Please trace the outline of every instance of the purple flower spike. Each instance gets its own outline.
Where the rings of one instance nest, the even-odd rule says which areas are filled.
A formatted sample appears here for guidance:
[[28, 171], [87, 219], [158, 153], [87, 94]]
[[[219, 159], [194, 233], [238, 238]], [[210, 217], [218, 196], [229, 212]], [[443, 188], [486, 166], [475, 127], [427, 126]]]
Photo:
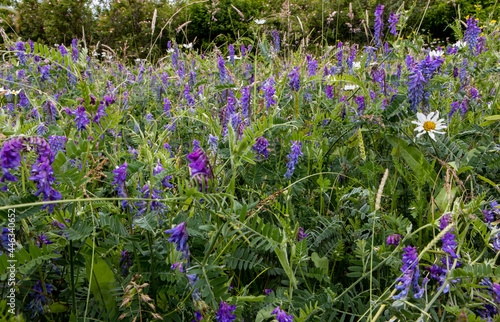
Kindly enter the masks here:
[[21, 157], [20, 152], [23, 148], [23, 138], [19, 137], [16, 137], [5, 142], [0, 152], [1, 168], [2, 166], [3, 175], [0, 180], [0, 182], [4, 182], [6, 180], [13, 182], [16, 182], [18, 179], [11, 174], [8, 169], [12, 169], [16, 170], [19, 166], [21, 161]]
[[287, 167], [288, 167], [287, 171], [284, 176], [286, 177], [284, 178], [290, 179], [293, 174], [295, 167], [295, 166], [298, 162], [298, 158], [304, 154], [301, 151], [301, 142], [299, 141], [291, 141], [292, 145], [291, 149], [291, 153], [287, 156], [289, 161], [288, 160]]
[[77, 127], [77, 131], [80, 131], [85, 129], [86, 127], [90, 122], [84, 107], [81, 105], [77, 107], [75, 113], [75, 122]]
[[398, 35], [396, 28], [396, 26], [399, 22], [399, 17], [400, 19], [401, 14], [399, 14], [397, 15], [392, 12], [391, 13], [388, 20], [388, 21], [390, 25], [389, 26], [390, 33], [396, 36]]
[[188, 234], [186, 226], [186, 222], [184, 222], [174, 228], [165, 231], [166, 234], [173, 234], [169, 237], [168, 241], [172, 243], [176, 243], [177, 245], [177, 251], [185, 252], [185, 251], [189, 249], [189, 247], [187, 244]]
[[300, 87], [300, 78], [299, 67], [297, 67], [290, 72], [288, 76], [290, 80], [290, 84], [289, 82], [290, 88], [291, 90], [296, 92], [299, 91]]
[[309, 235], [305, 234], [304, 235], [304, 231], [303, 227], [299, 227], [297, 237], [297, 239], [299, 242], [303, 240], [303, 239]]
[[265, 289], [264, 291], [266, 295], [270, 295], [273, 291], [273, 289]]
[[379, 4], [376, 9], [375, 14], [375, 28], [374, 39], [377, 46], [381, 45], [381, 37], [384, 35], [382, 31], [383, 29], [383, 14], [384, 6], [380, 4]]
[[225, 302], [221, 301], [220, 306], [220, 308], [216, 315], [216, 320], [219, 322], [230, 322], [235, 321], [235, 320], [237, 316], [231, 313], [235, 311], [236, 309], [236, 305], [230, 305]]
[[391, 234], [393, 235], [389, 235], [387, 239], [387, 245], [391, 245], [398, 246], [400, 242], [402, 236], [398, 234]]
[[195, 179], [199, 184], [199, 190], [201, 193], [203, 185], [205, 186], [205, 191], [207, 191], [208, 185], [208, 179], [212, 177], [212, 170], [208, 158], [205, 153], [202, 149], [198, 149], [191, 153], [187, 155], [188, 160], [192, 162], [188, 165], [191, 169], [191, 178]]
[[287, 315], [285, 311], [283, 310], [278, 306], [275, 310], [273, 310], [271, 314], [275, 314], [277, 315], [276, 320], [279, 322], [292, 322], [294, 318], [293, 316]]
[[[396, 280], [397, 284], [395, 288], [402, 291], [399, 294], [393, 297], [395, 299], [405, 299], [408, 295], [411, 286], [413, 286], [414, 297], [419, 298], [423, 296], [423, 292], [424, 288], [420, 288], [418, 284], [418, 280], [420, 276], [418, 262], [418, 255], [416, 247], [407, 246], [403, 248], [404, 253], [402, 257], [403, 265], [401, 269], [404, 275]], [[426, 282], [424, 279], [424, 284]]]
[[261, 158], [260, 157], [260, 155], [263, 155], [267, 160], [268, 156], [268, 152], [267, 148], [269, 143], [268, 142], [262, 135], [261, 137], [257, 138], [256, 142], [253, 147], [252, 149], [258, 154], [257, 159]]

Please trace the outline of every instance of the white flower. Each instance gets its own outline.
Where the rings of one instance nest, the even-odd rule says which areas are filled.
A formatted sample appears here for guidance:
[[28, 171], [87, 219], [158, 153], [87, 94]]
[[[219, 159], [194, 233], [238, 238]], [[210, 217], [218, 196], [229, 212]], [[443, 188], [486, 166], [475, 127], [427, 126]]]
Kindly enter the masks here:
[[174, 49], [172, 48], [170, 49], [169, 50], [168, 48], [167, 53], [173, 53], [174, 51]]
[[20, 91], [13, 90], [9, 92], [11, 93], [9, 94], [17, 95], [21, 92]]
[[344, 90], [354, 90], [360, 86], [356, 85], [348, 85], [350, 84], [344, 86]]
[[361, 62], [353, 62], [353, 67], [354, 69], [358, 69], [361, 68]]
[[266, 21], [265, 19], [257, 19], [253, 21], [255, 22], [255, 23], [259, 25], [261, 25], [267, 22]]
[[188, 45], [184, 44], [183, 43], [183, 47], [187, 49], [192, 49], [193, 48], [193, 44], [191, 43], [187, 44]]
[[456, 47], [458, 48], [456, 49], [461, 49], [465, 47], [466, 45], [466, 43], [460, 40], [458, 41], [453, 45]]
[[415, 131], [418, 131], [417, 138], [427, 133], [428, 133], [431, 138], [436, 141], [435, 137], [435, 133], [440, 134], [445, 134], [444, 132], [440, 132], [440, 130], [446, 129], [446, 125], [443, 125], [444, 119], [439, 119], [439, 113], [437, 110], [436, 112], [432, 112], [426, 116], [422, 113], [418, 112], [417, 115], [418, 121], [412, 121], [412, 123], [418, 125], [415, 129]]
[[440, 57], [445, 53], [441, 50], [431, 50], [429, 53], [430, 58], [436, 58]]
[[[243, 58], [240, 56], [234, 55], [233, 59], [234, 58], [236, 60], [240, 60]], [[230, 61], [231, 57], [229, 56], [227, 56], [227, 60]]]

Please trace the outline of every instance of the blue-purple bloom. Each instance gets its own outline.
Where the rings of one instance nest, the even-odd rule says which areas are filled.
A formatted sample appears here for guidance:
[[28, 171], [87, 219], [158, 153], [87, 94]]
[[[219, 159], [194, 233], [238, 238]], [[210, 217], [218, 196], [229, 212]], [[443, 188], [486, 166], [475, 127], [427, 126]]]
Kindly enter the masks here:
[[297, 240], [298, 242], [302, 241], [305, 237], [308, 237], [308, 235], [304, 233], [304, 231], [303, 227], [299, 227], [297, 235]]
[[235, 57], [234, 59], [235, 53], [235, 49], [233, 44], [229, 44], [228, 47], [229, 55], [231, 64], [235, 65], [234, 64], [235, 62]]
[[184, 252], [188, 250], [189, 248], [188, 243], [187, 245], [188, 234], [185, 221], [174, 228], [164, 231], [165, 234], [171, 234], [171, 235], [168, 239], [169, 243], [174, 243], [178, 246], [176, 248], [178, 252], [179, 251]]
[[242, 114], [245, 120], [250, 118], [251, 111], [250, 106], [250, 96], [251, 98], [250, 91], [250, 86], [246, 86], [248, 87], [243, 87], [241, 91], [241, 98]]
[[401, 14], [396, 15], [391, 11], [388, 21], [390, 25], [389, 26], [389, 32], [394, 35], [397, 36], [398, 34], [396, 29], [396, 25], [399, 23], [399, 19], [401, 15]]
[[15, 43], [15, 49], [17, 50], [16, 53], [19, 59], [19, 61], [22, 65], [26, 65], [26, 49], [24, 43], [21, 41]]
[[292, 322], [294, 318], [293, 316], [287, 315], [285, 311], [279, 308], [281, 307], [277, 306], [272, 312], [271, 314], [273, 315], [276, 314], [276, 320], [279, 322]]
[[392, 234], [388, 236], [387, 241], [387, 245], [391, 245], [398, 246], [400, 242], [402, 236], [398, 234]]
[[411, 73], [409, 77], [408, 90], [408, 97], [410, 101], [410, 106], [412, 111], [416, 112], [418, 107], [424, 96], [424, 86], [426, 82], [420, 70], [416, 69]]
[[34, 285], [33, 290], [34, 292], [30, 294], [31, 299], [32, 299], [27, 308], [28, 310], [32, 310], [31, 318], [34, 318], [38, 314], [42, 315], [44, 311], [44, 306], [50, 303], [51, 301], [48, 295], [52, 295], [53, 287], [51, 284], [45, 283], [45, 287], [46, 293], [44, 293], [44, 289], [41, 281], [39, 281]]
[[289, 80], [290, 78], [290, 84], [289, 82], [290, 88], [291, 90], [296, 92], [299, 91], [300, 87], [300, 78], [299, 67], [297, 67], [291, 71], [288, 75]]
[[71, 53], [72, 51], [72, 58], [75, 63], [78, 59], [78, 39], [73, 39], [72, 42]]
[[[418, 284], [418, 280], [420, 276], [418, 262], [418, 255], [416, 247], [407, 246], [403, 248], [404, 253], [402, 259], [403, 265], [401, 269], [404, 275], [396, 280], [397, 284], [395, 288], [402, 291], [399, 294], [393, 297], [395, 299], [405, 299], [408, 295], [411, 286], [413, 286], [414, 297], [419, 298], [423, 296], [424, 287], [420, 288]], [[424, 279], [424, 284], [426, 283], [426, 279]]]
[[77, 131], [85, 130], [87, 125], [90, 123], [87, 113], [83, 105], [79, 105], [76, 109], [75, 114], [75, 122], [77, 127]]
[[479, 34], [481, 33], [481, 29], [477, 26], [477, 21], [474, 16], [473, 16], [468, 19], [467, 20], [466, 25], [467, 23], [467, 28], [464, 34], [464, 37], [468, 45], [470, 51], [472, 55], [477, 55], [477, 53], [475, 53], [475, 48], [478, 41]]
[[230, 305], [225, 302], [221, 301], [220, 304], [220, 308], [216, 315], [216, 320], [219, 322], [231, 322], [235, 320], [237, 316], [231, 313], [236, 310], [236, 305]]
[[485, 217], [485, 221], [486, 223], [490, 223], [496, 221], [498, 217], [499, 220], [500, 218], [500, 208], [498, 208], [498, 204], [499, 205], [497, 201], [491, 201], [490, 204], [491, 210], [483, 210], [483, 213]]
[[273, 291], [273, 289], [265, 289], [264, 291], [266, 295], [270, 295]]
[[221, 83], [225, 83], [226, 81], [227, 76], [225, 64], [224, 60], [222, 56], [219, 56], [218, 61], [219, 74], [221, 82]]
[[252, 148], [258, 155], [257, 154], [257, 159], [261, 158], [260, 157], [260, 155], [263, 155], [266, 160], [268, 157], [268, 152], [267, 148], [269, 143], [268, 142], [263, 136], [261, 136], [257, 138], [256, 142], [253, 146]]
[[375, 28], [374, 39], [377, 46], [381, 45], [381, 38], [383, 35], [383, 31], [382, 33], [383, 27], [383, 15], [384, 5], [380, 4], [376, 7], [375, 16]]
[[191, 178], [198, 182], [199, 186], [199, 191], [203, 191], [203, 186], [205, 186], [205, 192], [208, 188], [208, 179], [212, 177], [212, 170], [208, 158], [205, 153], [202, 149], [198, 149], [191, 153], [187, 155], [188, 160], [192, 162], [188, 165], [191, 169]]
[[308, 72], [309, 77], [316, 75], [316, 73], [318, 66], [318, 61], [314, 59], [311, 58], [311, 55], [307, 55], [306, 60], [307, 58], [307, 62]]
[[[117, 190], [118, 196], [122, 198], [126, 198], [129, 196], [126, 194], [125, 187], [125, 182], [127, 174], [127, 169], [128, 165], [126, 161], [123, 165], [117, 166], [115, 170], [111, 171], [115, 176], [114, 175], [114, 180], [111, 184], [116, 185], [115, 190]], [[121, 201], [122, 208], [125, 208], [127, 204], [128, 204], [126, 200]]]
[[263, 89], [266, 101], [266, 106], [268, 110], [271, 105], [276, 104], [276, 102], [274, 99], [274, 95], [276, 91], [274, 87], [276, 83], [275, 82], [273, 77], [270, 77], [264, 82]]
[[272, 32], [273, 42], [273, 47], [276, 53], [278, 53], [280, 50], [280, 39], [279, 34], [277, 30], [273, 30]]
[[122, 273], [123, 276], [126, 276], [129, 268], [132, 266], [131, 255], [129, 251], [127, 250], [125, 250], [121, 252], [120, 265], [122, 269], [121, 273]]
[[295, 167], [298, 162], [299, 157], [303, 155], [301, 151], [301, 144], [303, 144], [299, 141], [289, 141], [292, 143], [291, 152], [288, 156], [287, 171], [284, 176], [286, 177], [284, 178], [290, 179], [293, 174]]

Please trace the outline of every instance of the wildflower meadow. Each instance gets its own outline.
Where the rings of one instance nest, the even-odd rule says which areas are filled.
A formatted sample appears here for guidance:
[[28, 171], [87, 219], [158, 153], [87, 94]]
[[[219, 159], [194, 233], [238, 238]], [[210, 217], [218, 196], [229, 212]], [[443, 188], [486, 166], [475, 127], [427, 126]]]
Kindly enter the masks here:
[[268, 27], [266, 16], [248, 23], [249, 36], [206, 50], [172, 40], [159, 59], [139, 59], [125, 64], [109, 49], [94, 50], [82, 39], [74, 39], [70, 46], [51, 46], [25, 39], [5, 39], [0, 68], [0, 226], [1, 321], [500, 321], [500, 22], [463, 16], [449, 25], [456, 39], [439, 47], [428, 43], [422, 30], [402, 35], [407, 25], [407, 10], [389, 11], [379, 4], [370, 15], [366, 43], [320, 41], [319, 46], [291, 48], [283, 31]]

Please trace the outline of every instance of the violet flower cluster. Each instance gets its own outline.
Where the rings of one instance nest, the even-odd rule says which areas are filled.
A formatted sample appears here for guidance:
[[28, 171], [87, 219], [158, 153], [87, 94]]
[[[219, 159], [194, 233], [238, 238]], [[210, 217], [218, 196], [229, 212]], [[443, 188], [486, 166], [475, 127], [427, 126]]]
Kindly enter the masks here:
[[202, 149], [198, 149], [193, 152], [187, 155], [188, 160], [192, 162], [188, 165], [191, 169], [191, 178], [197, 182], [199, 186], [199, 191], [203, 193], [203, 186], [206, 193], [208, 190], [208, 179], [213, 177], [212, 173], [212, 169], [210, 165], [208, 157]]
[[287, 157], [288, 157], [287, 167], [287, 171], [284, 176], [286, 177], [284, 178], [290, 179], [293, 174], [296, 165], [300, 156], [303, 156], [303, 153], [301, 151], [301, 147], [302, 143], [299, 141], [289, 141], [292, 143], [291, 152]]
[[216, 321], [221, 322], [230, 322], [235, 321], [235, 320], [237, 316], [231, 313], [236, 310], [236, 305], [230, 305], [227, 303], [223, 301], [220, 302], [220, 307], [216, 315]]
[[276, 313], [276, 320], [279, 322], [292, 322], [294, 318], [293, 316], [286, 314], [287, 313], [278, 306], [272, 311], [272, 313], [270, 314], [275, 315]]
[[375, 14], [375, 28], [374, 39], [377, 46], [380, 46], [382, 42], [381, 38], [383, 35], [383, 31], [382, 33], [383, 27], [383, 15], [384, 5], [380, 4], [376, 7]]
[[403, 248], [404, 253], [402, 259], [403, 265], [401, 269], [404, 275], [396, 280], [397, 285], [394, 287], [402, 292], [392, 298], [397, 299], [405, 299], [408, 295], [410, 291], [410, 287], [414, 287], [413, 288], [414, 297], [417, 299], [423, 296], [424, 289], [428, 279], [424, 277], [423, 285], [421, 288], [418, 284], [418, 280], [420, 276], [419, 268], [418, 263], [418, 255], [416, 247], [407, 246]]

